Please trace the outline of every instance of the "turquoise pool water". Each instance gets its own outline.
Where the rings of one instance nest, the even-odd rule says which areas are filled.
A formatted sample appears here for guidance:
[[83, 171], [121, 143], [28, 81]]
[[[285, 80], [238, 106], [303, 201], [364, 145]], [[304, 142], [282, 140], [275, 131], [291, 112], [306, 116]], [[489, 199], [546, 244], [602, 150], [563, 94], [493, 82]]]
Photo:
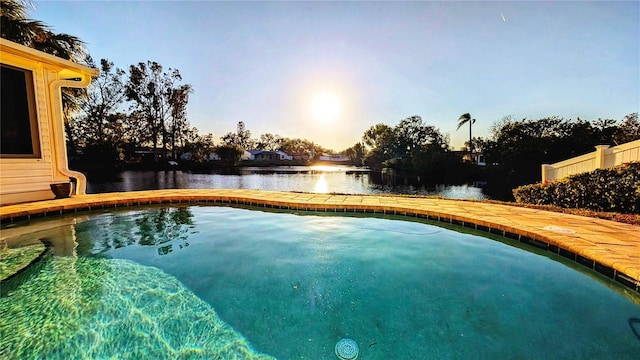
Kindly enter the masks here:
[[60, 218], [52, 221], [40, 220], [28, 226], [3, 230], [4, 239], [12, 248], [39, 238], [54, 245], [49, 255], [5, 286], [0, 301], [0, 356], [4, 359], [41, 358], [82, 358], [335, 359], [334, 345], [345, 336], [358, 342], [361, 359], [534, 359], [638, 359], [640, 339], [633, 331], [640, 332], [640, 299], [612, 283], [549, 258], [473, 234], [462, 233], [423, 223], [384, 218], [304, 215], [210, 206], [155, 207]]

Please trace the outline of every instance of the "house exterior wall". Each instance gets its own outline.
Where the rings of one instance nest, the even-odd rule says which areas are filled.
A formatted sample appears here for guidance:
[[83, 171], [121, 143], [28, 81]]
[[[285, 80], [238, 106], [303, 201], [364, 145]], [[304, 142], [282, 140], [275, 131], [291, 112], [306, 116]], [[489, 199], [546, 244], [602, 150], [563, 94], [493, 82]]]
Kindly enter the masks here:
[[293, 160], [293, 157], [289, 155], [282, 151], [277, 151], [275, 152], [279, 155], [279, 159], [282, 160]]
[[[242, 156], [241, 154], [240, 160], [253, 160], [253, 154], [252, 156], [251, 152], [244, 150]], [[217, 160], [220, 160], [219, 155]]]
[[593, 171], [599, 169], [610, 168], [628, 162], [635, 162], [640, 161], [640, 140], [637, 140], [610, 148], [609, 146], [605, 145], [596, 146], [596, 151], [556, 163], [550, 165], [546, 164], [542, 164], [542, 181], [550, 181], [560, 179], [576, 174]]
[[291, 155], [291, 156], [293, 160], [309, 160], [310, 156], [308, 154], [304, 153], [295, 153]]
[[40, 150], [40, 158], [0, 158], [0, 192], [2, 204], [14, 197], [23, 197], [27, 200], [33, 200], [30, 193], [38, 193], [37, 197], [43, 197], [47, 191], [46, 197], [53, 197], [48, 185], [53, 182], [53, 170], [51, 142], [51, 138], [47, 105], [47, 91], [45, 85], [45, 72], [43, 67], [33, 63], [26, 63], [21, 58], [2, 53], [2, 63], [31, 71], [33, 75], [33, 81], [35, 100], [35, 109], [37, 114], [38, 138]]
[[485, 158], [483, 153], [474, 153], [470, 155], [468, 152], [458, 152], [463, 155], [462, 156], [462, 160], [466, 162], [470, 162], [477, 165], [481, 166], [485, 166], [486, 165]]
[[253, 150], [249, 153], [251, 154], [250, 159], [258, 161], [267, 161], [288, 160], [292, 160], [293, 158], [287, 154], [281, 151], [269, 151]]
[[350, 158], [344, 155], [340, 154], [332, 154], [330, 155], [320, 155], [318, 159], [322, 161], [342, 162], [350, 161]]
[[[84, 194], [85, 182], [84, 175], [68, 170], [60, 90], [60, 86], [85, 87], [89, 84], [92, 75], [98, 75], [96, 70], [66, 61], [0, 38], [0, 61], [4, 65], [31, 71], [32, 75], [35, 104], [36, 119], [39, 150], [39, 156], [29, 157], [17, 157], [3, 154], [0, 158], [0, 205], [41, 200], [54, 199], [50, 184], [60, 182], [69, 182], [72, 176], [76, 179], [78, 186], [76, 193]], [[63, 80], [68, 77], [81, 77], [81, 81]]]

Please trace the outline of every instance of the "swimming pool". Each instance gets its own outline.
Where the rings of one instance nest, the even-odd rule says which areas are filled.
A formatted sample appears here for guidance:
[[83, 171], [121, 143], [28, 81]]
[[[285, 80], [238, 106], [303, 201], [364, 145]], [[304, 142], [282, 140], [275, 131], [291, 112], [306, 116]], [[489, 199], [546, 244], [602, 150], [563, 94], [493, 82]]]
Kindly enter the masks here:
[[7, 242], [14, 247], [41, 239], [54, 245], [47, 256], [12, 281], [0, 299], [3, 315], [0, 320], [1, 354], [3, 358], [39, 357], [44, 358], [106, 358], [226, 358], [332, 359], [336, 342], [345, 336], [358, 342], [361, 359], [476, 358], [594, 358], [633, 359], [640, 353], [640, 340], [635, 333], [640, 310], [638, 298], [596, 274], [572, 268], [561, 261], [473, 234], [453, 231], [425, 223], [386, 218], [330, 216], [315, 214], [278, 213], [217, 206], [159, 206], [102, 213], [88, 213], [35, 222]]

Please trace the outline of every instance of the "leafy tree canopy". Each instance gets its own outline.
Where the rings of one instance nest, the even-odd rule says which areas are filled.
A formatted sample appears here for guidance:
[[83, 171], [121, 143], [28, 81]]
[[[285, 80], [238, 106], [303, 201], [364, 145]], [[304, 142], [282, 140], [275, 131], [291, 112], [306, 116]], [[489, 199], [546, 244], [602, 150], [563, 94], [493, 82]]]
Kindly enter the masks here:
[[0, 0], [0, 36], [5, 39], [27, 46], [46, 53], [72, 61], [79, 62], [83, 60], [87, 53], [83, 42], [78, 38], [74, 36], [66, 34], [53, 32], [49, 26], [40, 21], [27, 18], [27, 8], [33, 8], [33, 4], [29, 1], [13, 0]]

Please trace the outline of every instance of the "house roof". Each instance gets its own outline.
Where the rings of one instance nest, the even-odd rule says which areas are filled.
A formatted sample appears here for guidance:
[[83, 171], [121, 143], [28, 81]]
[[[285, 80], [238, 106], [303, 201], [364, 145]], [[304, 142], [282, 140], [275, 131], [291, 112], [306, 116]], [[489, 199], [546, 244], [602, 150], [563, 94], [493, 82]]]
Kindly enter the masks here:
[[19, 57], [28, 59], [46, 64], [58, 68], [59, 72], [61, 78], [74, 78], [88, 76], [99, 76], [99, 70], [48, 54], [8, 40], [0, 38], [0, 49], [3, 55], [9, 54]]

